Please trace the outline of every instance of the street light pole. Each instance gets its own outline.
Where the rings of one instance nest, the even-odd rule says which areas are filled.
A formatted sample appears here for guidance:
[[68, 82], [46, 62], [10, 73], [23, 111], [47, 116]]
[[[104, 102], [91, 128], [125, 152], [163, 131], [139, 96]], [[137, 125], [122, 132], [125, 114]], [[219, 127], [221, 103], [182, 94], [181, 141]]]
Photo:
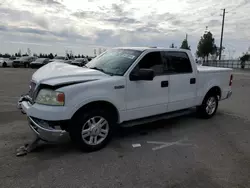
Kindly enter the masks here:
[[220, 61], [221, 59], [222, 49], [223, 35], [224, 31], [224, 27], [225, 13], [225, 9], [223, 9], [223, 17], [222, 24], [221, 35], [220, 46], [219, 59]]

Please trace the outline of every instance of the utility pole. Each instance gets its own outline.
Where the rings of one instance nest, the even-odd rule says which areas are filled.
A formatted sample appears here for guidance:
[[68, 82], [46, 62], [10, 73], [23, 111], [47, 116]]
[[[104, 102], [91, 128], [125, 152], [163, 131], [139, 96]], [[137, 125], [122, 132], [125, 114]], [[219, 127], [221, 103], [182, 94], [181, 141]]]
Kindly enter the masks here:
[[222, 24], [221, 35], [220, 46], [219, 59], [220, 60], [221, 60], [222, 48], [223, 36], [224, 30], [224, 26], [225, 14], [225, 12], [226, 14], [225, 9], [223, 9], [223, 17]]

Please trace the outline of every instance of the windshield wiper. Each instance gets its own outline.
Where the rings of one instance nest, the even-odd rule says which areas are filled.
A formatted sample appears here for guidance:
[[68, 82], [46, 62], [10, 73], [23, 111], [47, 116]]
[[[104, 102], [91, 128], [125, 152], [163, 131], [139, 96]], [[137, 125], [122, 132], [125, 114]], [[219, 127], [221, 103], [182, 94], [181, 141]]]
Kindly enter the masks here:
[[113, 76], [115, 74], [107, 72], [100, 68], [94, 67], [90, 67], [84, 66], [90, 69], [94, 69], [102, 72], [111, 76]]
[[105, 73], [105, 71], [103, 69], [95, 67], [89, 67], [90, 69], [94, 69]]

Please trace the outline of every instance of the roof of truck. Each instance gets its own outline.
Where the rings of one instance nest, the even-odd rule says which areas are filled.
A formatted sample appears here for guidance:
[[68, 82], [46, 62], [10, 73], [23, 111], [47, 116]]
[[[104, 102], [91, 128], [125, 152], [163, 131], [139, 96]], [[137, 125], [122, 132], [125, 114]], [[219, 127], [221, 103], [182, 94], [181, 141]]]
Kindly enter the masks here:
[[183, 51], [187, 52], [185, 51], [191, 51], [189, 50], [174, 48], [170, 48], [156, 47], [118, 47], [114, 49], [128, 49], [141, 51], [152, 50], [152, 49], [161, 50], [176, 51]]

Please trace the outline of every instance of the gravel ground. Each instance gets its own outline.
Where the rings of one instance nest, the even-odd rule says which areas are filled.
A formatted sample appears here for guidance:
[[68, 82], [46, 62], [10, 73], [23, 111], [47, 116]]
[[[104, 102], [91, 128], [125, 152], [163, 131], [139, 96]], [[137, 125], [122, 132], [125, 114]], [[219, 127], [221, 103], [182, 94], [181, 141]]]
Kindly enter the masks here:
[[[38, 149], [24, 157], [15, 157], [15, 150], [19, 147], [33, 138], [33, 134], [27, 125], [26, 117], [16, 110], [16, 103], [19, 96], [28, 91], [28, 83], [34, 70], [28, 69], [15, 69], [8, 68], [0, 70], [0, 187], [6, 188], [11, 187], [17, 188], [40, 187], [44, 188], [75, 187], [89, 188], [96, 187], [126, 187], [130, 188], [135, 187], [166, 187], [183, 188], [188, 187], [215, 188], [219, 187], [234, 188], [250, 187], [250, 135], [250, 71], [235, 71], [233, 87], [233, 94], [230, 99], [221, 102], [217, 114], [214, 118], [207, 120], [198, 119], [194, 114], [169, 120], [139, 126], [131, 128], [123, 128], [108, 146], [102, 150], [92, 153], [83, 153], [79, 151], [67, 140], [63, 144], [54, 145], [42, 144]], [[159, 144], [153, 144], [153, 142], [164, 142], [166, 147], [158, 149]], [[141, 147], [133, 148], [132, 144], [141, 143]]]

